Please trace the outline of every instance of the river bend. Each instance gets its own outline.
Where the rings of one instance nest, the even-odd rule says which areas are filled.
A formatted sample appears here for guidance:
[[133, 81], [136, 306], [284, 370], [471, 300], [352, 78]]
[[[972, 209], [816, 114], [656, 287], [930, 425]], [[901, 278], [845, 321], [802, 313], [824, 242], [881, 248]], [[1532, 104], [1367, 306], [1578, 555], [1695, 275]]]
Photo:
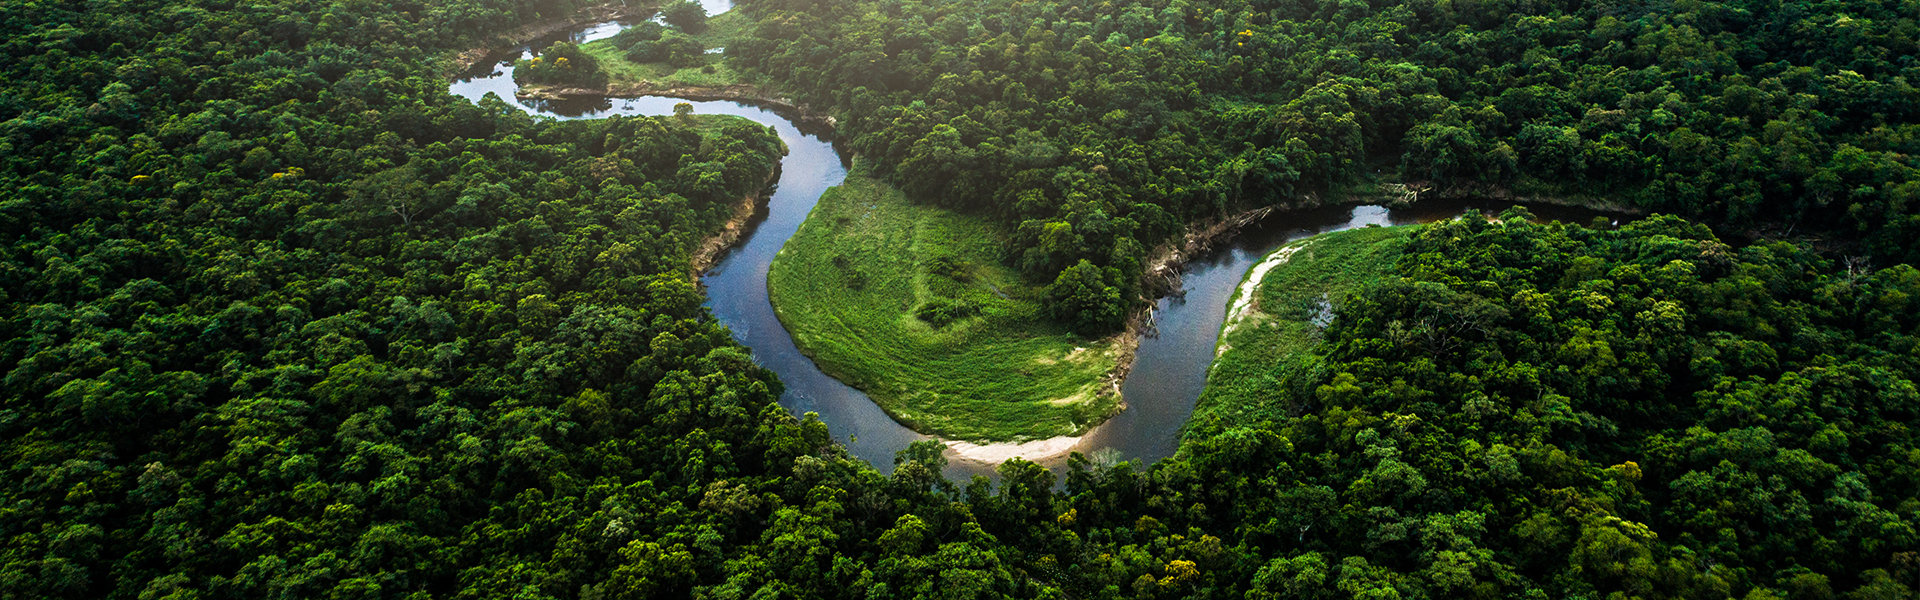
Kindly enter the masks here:
[[[771, 199], [741, 242], [701, 278], [712, 314], [751, 350], [756, 361], [776, 373], [787, 388], [779, 402], [797, 415], [816, 412], [851, 453], [883, 471], [892, 471], [894, 454], [915, 440], [931, 439], [895, 422], [861, 392], [825, 374], [799, 350], [773, 312], [766, 286], [769, 264], [806, 217], [825, 190], [844, 181], [847, 164], [823, 131], [804, 131], [775, 111], [730, 101], [691, 101], [668, 97], [590, 98], [550, 101], [516, 99], [510, 61], [557, 39], [585, 42], [612, 36], [626, 27], [618, 22], [593, 24], [510, 51], [506, 60], [487, 63], [450, 84], [449, 92], [477, 102], [489, 93], [531, 114], [561, 119], [670, 115], [676, 103], [689, 102], [697, 113], [738, 115], [773, 128], [789, 148]], [[1153, 311], [1158, 333], [1140, 340], [1134, 367], [1121, 388], [1128, 409], [1084, 435], [1073, 448], [1102, 462], [1137, 460], [1149, 463], [1174, 454], [1181, 432], [1203, 388], [1231, 293], [1251, 266], [1277, 247], [1310, 235], [1371, 225], [1409, 224], [1449, 218], [1471, 208], [1497, 212], [1511, 203], [1425, 203], [1404, 211], [1375, 206], [1352, 206], [1273, 214], [1184, 266], [1184, 296], [1158, 299]], [[977, 474], [992, 476], [992, 465], [963, 459], [949, 450], [948, 477], [962, 479]], [[1551, 206], [1529, 206], [1540, 217], [1582, 221], [1599, 213]], [[1037, 461], [1061, 474], [1065, 457]], [[709, 12], [725, 11], [728, 0], [707, 0]]]

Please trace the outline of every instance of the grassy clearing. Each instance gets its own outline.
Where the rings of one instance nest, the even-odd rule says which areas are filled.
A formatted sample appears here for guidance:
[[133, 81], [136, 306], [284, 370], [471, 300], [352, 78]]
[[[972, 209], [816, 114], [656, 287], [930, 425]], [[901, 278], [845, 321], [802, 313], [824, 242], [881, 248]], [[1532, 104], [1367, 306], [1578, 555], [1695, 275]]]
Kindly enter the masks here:
[[[680, 68], [664, 63], [635, 63], [625, 59], [625, 52], [614, 47], [610, 38], [583, 43], [582, 50], [597, 59], [603, 71], [607, 72], [612, 86], [635, 83], [644, 80], [665, 86], [727, 86], [746, 82], [743, 77], [725, 65], [721, 54], [708, 54], [703, 65], [685, 68]], [[708, 22], [708, 31], [693, 37], [709, 49], [723, 48], [740, 35], [752, 24], [740, 11], [730, 11], [713, 17]], [[712, 74], [704, 71], [708, 68], [714, 69]]]
[[717, 114], [696, 114], [691, 115], [691, 121], [680, 121], [678, 117], [667, 115], [656, 115], [677, 126], [690, 126], [705, 139], [716, 139], [723, 135], [726, 129], [737, 125], [746, 124], [765, 129], [765, 126], [751, 119], [741, 116]]
[[[1362, 228], [1318, 235], [1283, 246], [1266, 258], [1286, 257], [1272, 266], [1255, 287], [1252, 302], [1243, 301], [1247, 279], [1231, 300], [1216, 359], [1210, 368], [1207, 385], [1198, 402], [1190, 424], [1216, 419], [1226, 427], [1286, 417], [1293, 394], [1314, 382], [1319, 359], [1313, 352], [1321, 331], [1342, 299], [1390, 272], [1414, 226]], [[1247, 276], [1252, 278], [1261, 270], [1257, 265]]]
[[911, 203], [885, 183], [860, 175], [858, 166], [843, 185], [828, 190], [770, 267], [769, 290], [775, 309], [801, 349], [831, 375], [865, 392], [897, 419], [918, 431], [965, 441], [1021, 441], [1080, 433], [1119, 410], [1117, 395], [1100, 393], [1104, 376], [1114, 367], [1117, 353], [1110, 343], [1079, 338], [1043, 316], [1041, 290], [998, 260], [1007, 234], [985, 220]]

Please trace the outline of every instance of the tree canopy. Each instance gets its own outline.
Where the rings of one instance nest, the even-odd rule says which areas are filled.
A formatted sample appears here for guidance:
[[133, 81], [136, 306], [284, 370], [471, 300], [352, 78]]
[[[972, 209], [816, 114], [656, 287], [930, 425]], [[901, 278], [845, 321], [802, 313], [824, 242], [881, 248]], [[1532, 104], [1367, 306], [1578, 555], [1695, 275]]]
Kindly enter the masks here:
[[[802, 98], [837, 111], [851, 145], [922, 199], [997, 214], [1023, 233], [1010, 257], [1095, 323], [1134, 292], [1143, 250], [1203, 215], [1352, 184], [1376, 168], [1415, 178], [1562, 191], [1591, 189], [1676, 213], [1617, 228], [1528, 223], [1524, 213], [1441, 222], [1414, 233], [1393, 275], [1341, 304], [1301, 379], [1275, 390], [1291, 413], [1257, 423], [1197, 422], [1176, 456], [1149, 467], [1077, 456], [1060, 475], [1019, 459], [999, 465], [999, 480], [946, 481], [938, 442], [910, 445], [886, 473], [849, 456], [823, 422], [778, 406], [781, 383], [702, 308], [688, 254], [763, 183], [782, 151], [772, 132], [744, 121], [705, 116], [558, 122], [533, 118], [493, 97], [476, 104], [445, 93], [446, 58], [498, 32], [577, 9], [571, 2], [396, 3], [186, 0], [49, 0], [0, 11], [0, 598], [1423, 598], [1427, 597], [1904, 598], [1920, 587], [1920, 447], [1916, 447], [1920, 274], [1909, 264], [1913, 5], [1889, 3], [1270, 2], [966, 3], [754, 0], [757, 30], [732, 59], [795, 84]], [[1723, 239], [1708, 227], [1827, 232], [1807, 243]]]
[[706, 30], [708, 15], [704, 7], [699, 2], [691, 0], [684, 0], [666, 5], [661, 12], [662, 20], [676, 28], [690, 34], [699, 34]]
[[523, 84], [545, 84], [598, 89], [606, 87], [609, 77], [601, 68], [596, 59], [573, 44], [562, 41], [553, 43], [534, 57], [516, 61], [513, 75], [515, 82]]
[[1308, 205], [1354, 195], [1378, 197], [1380, 184], [1404, 185], [1429, 194], [1547, 196], [1676, 213], [1735, 231], [1813, 232], [1845, 240], [1883, 264], [1913, 261], [1916, 130], [1915, 13], [1902, 2], [1689, 2], [1627, 4], [1584, 0], [1359, 2], [1276, 0], [1189, 0], [910, 2], [883, 0], [741, 0], [756, 24], [752, 35], [727, 49], [735, 66], [777, 80], [802, 100], [835, 113], [848, 144], [916, 198], [994, 215], [1022, 232], [1008, 259], [1044, 283], [1083, 260], [1139, 278], [1139, 259], [1189, 221], [1268, 204]]

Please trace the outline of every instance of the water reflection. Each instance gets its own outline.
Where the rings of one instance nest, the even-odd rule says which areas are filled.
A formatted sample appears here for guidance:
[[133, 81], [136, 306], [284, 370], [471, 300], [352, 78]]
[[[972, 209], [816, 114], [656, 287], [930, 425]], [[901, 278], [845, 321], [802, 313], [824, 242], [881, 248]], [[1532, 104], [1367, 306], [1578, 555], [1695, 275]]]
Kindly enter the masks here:
[[[642, 114], [615, 108], [615, 103], [609, 99], [594, 97], [573, 97], [562, 100], [524, 99], [515, 96], [519, 86], [513, 82], [514, 63], [537, 55], [538, 51], [560, 40], [578, 44], [610, 38], [636, 23], [629, 21], [612, 21], [587, 25], [577, 29], [538, 38], [527, 44], [484, 60], [457, 78], [449, 88], [449, 92], [477, 103], [490, 92], [503, 101], [530, 114], [549, 116], [564, 119], [603, 118], [619, 114], [625, 115]], [[700, 0], [710, 16], [728, 12], [733, 6], [731, 0]]]
[[[1514, 204], [1494, 202], [1422, 202], [1409, 209], [1390, 210], [1380, 206], [1339, 207], [1275, 214], [1245, 229], [1231, 241], [1185, 265], [1185, 295], [1160, 299], [1153, 310], [1158, 334], [1141, 340], [1132, 372], [1121, 388], [1129, 408], [1081, 438], [1074, 450], [1099, 457], [1104, 462], [1123, 460], [1155, 461], [1173, 454], [1186, 421], [1203, 389], [1229, 296], [1247, 270], [1275, 248], [1313, 234], [1368, 226], [1419, 223], [1450, 218], [1472, 208], [1494, 215]], [[859, 391], [826, 375], [799, 350], [774, 314], [765, 289], [768, 266], [826, 189], [844, 180], [847, 164], [822, 131], [803, 129], [774, 111], [727, 101], [691, 102], [696, 113], [738, 115], [772, 127], [789, 147], [774, 194], [743, 243], [701, 278], [709, 296], [705, 306], [751, 351], [756, 362], [776, 372], [787, 389], [779, 402], [797, 415], [816, 411], [851, 453], [883, 471], [891, 471], [894, 454], [913, 441], [930, 438], [899, 425]], [[673, 106], [686, 100], [664, 97], [571, 99], [558, 101], [516, 100], [509, 63], [491, 63], [451, 84], [448, 91], [477, 102], [490, 93], [531, 114], [563, 119], [672, 114]], [[1536, 205], [1527, 207], [1541, 219], [1583, 223], [1602, 213], [1572, 208]], [[978, 474], [992, 476], [993, 465], [963, 460], [950, 453], [949, 478], [962, 479]], [[597, 39], [619, 32], [625, 25], [607, 22], [564, 35], [577, 40]], [[1065, 456], [1040, 461], [1058, 473], [1064, 471]]]
[[[1277, 213], [1242, 230], [1230, 243], [1188, 263], [1182, 273], [1185, 295], [1160, 299], [1153, 311], [1158, 334], [1141, 339], [1134, 367], [1121, 390], [1129, 408], [1086, 436], [1077, 450], [1088, 453], [1099, 452], [1109, 460], [1137, 460], [1150, 462], [1173, 455], [1185, 425], [1204, 386], [1231, 294], [1249, 269], [1274, 250], [1290, 242], [1323, 233], [1366, 227], [1424, 223], [1451, 218], [1472, 209], [1495, 215], [1517, 204], [1497, 202], [1461, 202], [1429, 201], [1415, 204], [1413, 208], [1391, 210], [1383, 206], [1367, 205]], [[1601, 212], [1558, 206], [1526, 205], [1539, 219], [1585, 223]], [[1057, 470], [1064, 467], [1064, 458], [1042, 462]]]

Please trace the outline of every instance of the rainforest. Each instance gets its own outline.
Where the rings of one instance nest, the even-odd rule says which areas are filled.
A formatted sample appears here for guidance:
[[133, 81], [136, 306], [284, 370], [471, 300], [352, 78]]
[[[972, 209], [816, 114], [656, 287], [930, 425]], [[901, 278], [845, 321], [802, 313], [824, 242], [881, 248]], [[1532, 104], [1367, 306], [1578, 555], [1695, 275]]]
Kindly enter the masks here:
[[5, 0], [0, 17], [0, 598], [731, 599], [1038, 598], [1392, 599], [1397, 598], [1894, 599], [1920, 594], [1920, 149], [1920, 2], [1884, 0], [766, 0], [597, 3], [563, 0]]

